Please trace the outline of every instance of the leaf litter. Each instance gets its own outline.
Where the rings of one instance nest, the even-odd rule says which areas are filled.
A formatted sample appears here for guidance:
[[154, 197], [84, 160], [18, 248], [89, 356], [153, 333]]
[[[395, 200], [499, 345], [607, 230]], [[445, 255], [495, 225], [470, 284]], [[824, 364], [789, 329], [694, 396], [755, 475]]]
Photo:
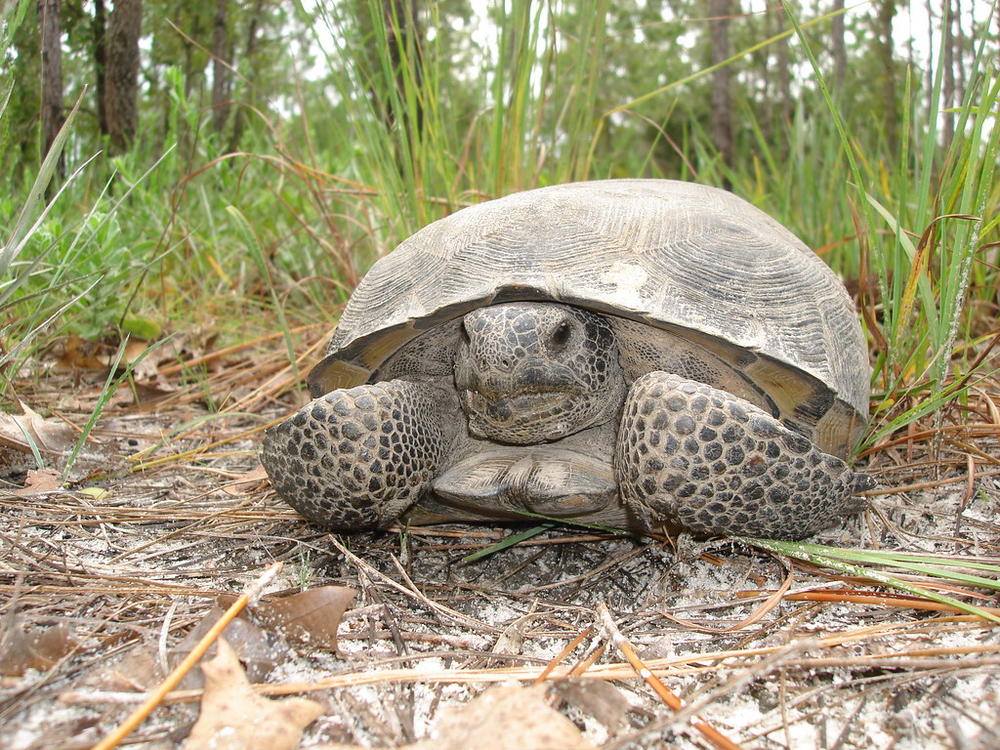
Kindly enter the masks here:
[[292, 750], [298, 746], [303, 729], [325, 712], [325, 706], [313, 700], [295, 697], [278, 700], [263, 698], [254, 692], [233, 649], [222, 638], [218, 643], [217, 655], [213, 659], [202, 664], [206, 686], [202, 697], [199, 717], [183, 745], [184, 750]]
[[[130, 398], [111, 398], [91, 436], [105, 457], [63, 485], [42, 484], [46, 475], [8, 472], [0, 499], [0, 597], [7, 649], [24, 664], [0, 678], [0, 747], [88, 747], [104, 738], [193, 646], [240, 590], [275, 560], [286, 566], [267, 594], [224, 630], [241, 666], [222, 680], [233, 726], [245, 726], [293, 695], [320, 707], [293, 714], [282, 730], [302, 748], [466, 746], [539, 746], [556, 724], [573, 730], [559, 747], [706, 747], [699, 720], [737, 747], [991, 748], [999, 742], [991, 708], [1000, 696], [1000, 632], [977, 616], [918, 609], [875, 583], [726, 542], [623, 538], [559, 526], [469, 564], [461, 561], [518, 531], [504, 526], [448, 526], [336, 537], [308, 525], [271, 495], [254, 455], [261, 426], [292, 411], [294, 398], [273, 404], [273, 393], [294, 381], [281, 363], [234, 351], [211, 361], [219, 368], [210, 385], [186, 384], [176, 362], [169, 364], [172, 393], [152, 411]], [[951, 430], [944, 441], [903, 442], [872, 454], [869, 467], [884, 487], [871, 512], [826, 531], [814, 541], [842, 547], [933, 553], [994, 564], [1000, 555], [997, 431], [978, 424], [973, 437]], [[175, 747], [228, 733], [219, 725], [194, 733], [199, 705], [216, 692], [191, 673], [128, 738], [142, 747]], [[33, 387], [30, 403], [46, 404], [60, 424], [81, 426], [99, 395], [63, 374]], [[947, 593], [995, 607], [996, 594], [957, 581]], [[677, 699], [672, 709], [640, 675], [647, 672]], [[329, 606], [327, 586], [351, 590]], [[604, 605], [618, 642], [597, 614]], [[213, 413], [208, 403], [240, 407]]]

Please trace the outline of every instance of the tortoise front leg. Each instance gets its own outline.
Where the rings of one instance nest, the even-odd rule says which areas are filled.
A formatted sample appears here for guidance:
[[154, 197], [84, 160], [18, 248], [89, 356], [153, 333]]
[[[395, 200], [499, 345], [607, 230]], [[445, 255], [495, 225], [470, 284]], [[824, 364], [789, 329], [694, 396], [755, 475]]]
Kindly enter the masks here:
[[866, 503], [854, 495], [873, 486], [870, 477], [853, 472], [841, 459], [819, 451], [808, 439], [792, 431], [758, 407], [727, 392], [659, 370], [635, 380], [627, 396], [616, 448], [616, 466], [622, 499], [649, 526], [671, 521], [698, 533], [799, 539], [824, 528], [839, 516], [861, 511]]
[[291, 417], [266, 432], [260, 459], [280, 497], [307, 518], [318, 524], [346, 532], [387, 526], [417, 500], [434, 476], [459, 424], [457, 403], [445, 391], [427, 383], [394, 380], [333, 391], [310, 402]]

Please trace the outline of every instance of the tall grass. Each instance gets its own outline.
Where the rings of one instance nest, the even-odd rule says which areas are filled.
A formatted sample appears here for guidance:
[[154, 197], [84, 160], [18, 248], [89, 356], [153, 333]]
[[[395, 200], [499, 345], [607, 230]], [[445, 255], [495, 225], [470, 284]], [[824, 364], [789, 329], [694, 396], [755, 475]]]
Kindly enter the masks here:
[[[624, 39], [610, 25], [610, 0], [598, 0], [590, 12], [571, 13], [559, 3], [495, 2], [481, 31], [488, 41], [453, 60], [442, 5], [430, 2], [420, 23], [439, 32], [420, 43], [408, 31], [414, 20], [385, 13], [411, 4], [366, 0], [346, 4], [328, 0], [318, 5], [316, 45], [326, 57], [326, 81], [298, 81], [300, 113], [287, 120], [272, 110], [253, 113], [241, 153], [221, 154], [207, 124], [211, 114], [191, 93], [178, 69], [167, 72], [170, 107], [163, 128], [144, 128], [133, 152], [111, 161], [101, 156], [48, 212], [19, 256], [33, 268], [29, 281], [0, 288], [8, 322], [6, 340], [21, 340], [24, 326], [58, 335], [69, 328], [89, 337], [112, 334], [133, 317], [150, 319], [168, 331], [199, 326], [245, 336], [247, 326], [290, 328], [278, 310], [298, 319], [329, 322], [369, 263], [422, 225], [474, 202], [527, 188], [572, 180], [627, 176], [668, 177], [729, 185], [800, 235], [847, 279], [860, 282], [859, 294], [873, 350], [876, 416], [867, 446], [958, 394], [993, 325], [985, 310], [997, 285], [998, 190], [995, 173], [1000, 129], [995, 127], [1000, 80], [982, 39], [951, 144], [941, 142], [941, 67], [935, 72], [931, 111], [907, 95], [900, 148], [894, 154], [875, 130], [847, 123], [840, 111], [841, 93], [827, 90], [824, 70], [813, 60], [812, 78], [803, 82], [793, 118], [777, 131], [746, 101], [736, 114], [744, 126], [735, 164], [724, 165], [701, 124], [692, 120], [679, 136], [669, 123], [674, 107], [706, 80], [707, 67], [673, 81], [607, 87]], [[827, 28], [829, 16], [805, 19], [774, 37], [757, 39], [723, 64], [731, 65], [791, 35], [805, 56]], [[88, 296], [87, 279], [100, 278], [100, 294]], [[77, 294], [85, 304], [61, 308]], [[668, 142], [675, 159], [660, 158]], [[62, 328], [49, 321], [61, 312]]]
[[[370, 26], [360, 49], [343, 40], [357, 38], [358, 22], [341, 4], [325, 3], [324, 16], [334, 47], [328, 54], [339, 94], [360, 147], [353, 165], [358, 179], [376, 188], [368, 203], [388, 224], [375, 229], [385, 248], [431, 220], [470, 201], [558, 181], [623, 175], [676, 177], [729, 185], [803, 236], [837, 271], [860, 283], [860, 299], [874, 355], [875, 421], [861, 448], [869, 445], [961, 394], [979, 348], [975, 342], [991, 328], [968, 302], [991, 294], [999, 275], [986, 254], [998, 235], [997, 209], [1000, 197], [995, 178], [1000, 128], [994, 127], [1000, 84], [985, 38], [980, 41], [965, 100], [956, 111], [955, 138], [943, 144], [941, 117], [942, 54], [937, 54], [931, 110], [926, 112], [908, 87], [901, 116], [905, 126], [898, 152], [894, 154], [881, 135], [847, 123], [840, 110], [844, 92], [831, 92], [803, 28], [822, 34], [829, 15], [800, 22], [790, 14], [789, 29], [733, 55], [726, 65], [793, 34], [812, 69], [782, 143], [773, 140], [748, 104], [738, 114], [753, 136], [731, 168], [722, 163], [705, 131], [696, 128], [686, 134], [684, 167], [679, 174], [664, 174], [646, 152], [626, 159], [606, 140], [611, 117], [644, 118], [641, 105], [657, 97], [675, 96], [680, 87], [709, 73], [711, 68], [623, 100], [610, 110], [599, 111], [594, 94], [608, 39], [603, 10], [578, 17], [546, 13], [553, 5], [512, 2], [494, 6], [494, 55], [468, 74], [480, 109], [462, 124], [449, 117], [449, 92], [442, 90], [442, 51], [434, 41], [420, 48], [403, 31], [413, 20], [385, 16], [386, 3], [368, 0], [364, 15]], [[560, 50], [577, 49], [578, 57], [569, 61]], [[908, 81], [921, 80], [920, 71], [910, 70]], [[393, 40], [406, 39], [393, 57]]]
[[[833, 170], [849, 187], [827, 195], [852, 217], [854, 241], [844, 245], [860, 274], [874, 273], [878, 291], [863, 286], [860, 299], [873, 348], [876, 395], [873, 426], [861, 447], [870, 445], [964, 393], [972, 373], [983, 362], [970, 362], [978, 350], [972, 341], [978, 321], [966, 311], [970, 295], [989, 294], [997, 279], [995, 264], [991, 269], [985, 254], [997, 236], [1000, 191], [994, 179], [1000, 149], [1000, 128], [994, 127], [1000, 92], [1000, 79], [982, 38], [971, 70], [965, 99], [957, 110], [954, 139], [943, 145], [941, 126], [943, 39], [934, 76], [930, 112], [920, 110], [910, 93], [913, 70], [908, 77], [903, 116], [904, 130], [896, 164], [889, 162], [890, 150], [867, 154], [860, 134], [850, 132], [794, 13], [786, 6], [828, 112], [824, 165], [841, 165]], [[956, 357], [955, 345], [960, 331], [969, 342]], [[832, 151], [834, 131], [839, 154]]]
[[[352, 166], [358, 180], [375, 188], [368, 202], [389, 224], [377, 229], [384, 247], [390, 247], [427, 223], [470, 203], [541, 185], [591, 177], [589, 145], [596, 119], [595, 90], [607, 33], [603, 22], [608, 0], [600, 0], [592, 13], [581, 13], [570, 29], [555, 26], [549, 3], [499, 3], [492, 7], [492, 41], [462, 74], [460, 90], [442, 88], [456, 77], [444, 75], [449, 64], [440, 35], [418, 47], [406, 30], [413, 21], [384, 12], [393, 4], [364, 0], [362, 14], [350, 14], [348, 4], [322, 3], [320, 7], [326, 33], [317, 35], [317, 44], [324, 52], [356, 146]], [[576, 42], [574, 59], [556, 54], [570, 35]], [[431, 5], [427, 26], [440, 25], [437, 5]], [[472, 117], [458, 117], [467, 100], [471, 98]]]
[[[46, 221], [65, 189], [86, 168], [86, 163], [73, 172], [65, 184], [49, 200], [45, 198], [79, 107], [79, 101], [57, 134], [27, 193], [17, 207], [0, 246], [0, 316], [9, 320], [0, 324], [0, 333], [9, 343], [0, 348], [0, 372], [9, 369], [15, 370], [37, 333], [88, 294], [99, 279], [92, 273], [66, 279], [61, 272], [47, 273], [49, 269], [56, 268], [51, 259], [59, 253], [61, 243], [65, 243], [72, 254], [85, 230], [52, 235], [46, 232]], [[6, 111], [7, 97], [0, 112], [0, 123]], [[1, 379], [0, 390], [4, 387], [6, 379]], [[10, 316], [16, 306], [18, 316]], [[38, 246], [31, 253], [31, 244]]]

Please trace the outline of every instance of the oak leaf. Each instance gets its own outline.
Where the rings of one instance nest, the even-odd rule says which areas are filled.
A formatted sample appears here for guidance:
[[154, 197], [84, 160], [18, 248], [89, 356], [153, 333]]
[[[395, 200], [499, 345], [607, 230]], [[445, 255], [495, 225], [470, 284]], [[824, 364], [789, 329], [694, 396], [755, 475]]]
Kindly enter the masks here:
[[22, 402], [19, 403], [23, 413], [19, 415], [0, 413], [0, 443], [25, 453], [30, 453], [33, 445], [42, 452], [57, 455], [66, 453], [79, 435], [69, 424], [57, 419], [46, 419]]
[[28, 469], [24, 487], [12, 491], [12, 494], [20, 496], [48, 492], [52, 492], [60, 489], [62, 485], [62, 478], [59, 472], [49, 469]]
[[531, 748], [535, 750], [596, 750], [596, 746], [585, 739], [579, 729], [565, 716], [550, 706], [546, 700], [547, 687], [543, 684], [524, 687], [518, 686], [499, 686], [491, 688], [461, 707], [445, 712], [437, 722], [431, 738], [405, 747], [405, 750], [466, 750], [471, 747], [480, 750], [507, 750], [511, 748]]
[[19, 619], [15, 619], [0, 641], [0, 674], [11, 676], [21, 676], [29, 669], [46, 670], [77, 647], [77, 641], [73, 638], [65, 624], [37, 625], [29, 632], [25, 632]]
[[[293, 641], [334, 651], [337, 649], [337, 631], [343, 615], [357, 594], [351, 587], [335, 586], [322, 586], [285, 596], [272, 594], [263, 597], [249, 608], [254, 621]], [[218, 598], [220, 607], [227, 607], [235, 598], [231, 594]]]
[[219, 639], [217, 657], [201, 664], [205, 677], [205, 686], [199, 718], [183, 746], [184, 750], [292, 750], [298, 746], [303, 730], [324, 712], [324, 707], [315, 701], [302, 698], [271, 700], [255, 694], [233, 650], [224, 639]]

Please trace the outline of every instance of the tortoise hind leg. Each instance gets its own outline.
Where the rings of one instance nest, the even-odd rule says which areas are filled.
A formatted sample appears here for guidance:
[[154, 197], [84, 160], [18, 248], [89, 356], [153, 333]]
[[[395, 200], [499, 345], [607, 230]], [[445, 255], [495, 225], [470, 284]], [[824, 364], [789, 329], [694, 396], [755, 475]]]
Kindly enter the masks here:
[[346, 532], [385, 526], [411, 506], [430, 483], [453, 436], [455, 419], [448, 408], [448, 395], [431, 384], [396, 380], [333, 391], [309, 403], [288, 419], [266, 432], [260, 458], [278, 494], [302, 515], [321, 525]]
[[853, 472], [841, 459], [820, 451], [806, 438], [793, 432], [759, 408], [724, 391], [668, 373], [656, 371], [637, 379], [630, 389], [625, 406], [616, 449], [616, 469], [623, 501], [650, 527], [667, 521], [702, 534], [730, 534], [795, 539], [810, 535], [833, 522], [837, 517], [862, 510], [866, 503], [854, 495], [873, 486], [870, 478]]

